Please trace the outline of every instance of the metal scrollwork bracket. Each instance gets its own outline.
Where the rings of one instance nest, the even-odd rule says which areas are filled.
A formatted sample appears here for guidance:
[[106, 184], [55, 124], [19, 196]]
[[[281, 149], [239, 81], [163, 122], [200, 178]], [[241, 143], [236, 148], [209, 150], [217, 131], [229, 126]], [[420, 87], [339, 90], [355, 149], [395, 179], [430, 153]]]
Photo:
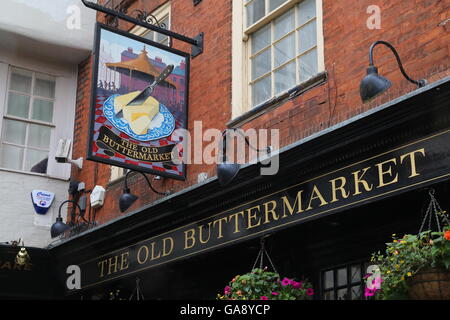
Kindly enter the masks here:
[[114, 17], [106, 23], [112, 27], [117, 28], [118, 26], [118, 18], [126, 21], [165, 35], [172, 38], [188, 43], [192, 45], [191, 56], [193, 58], [202, 53], [204, 44], [204, 34], [202, 33], [198, 34], [195, 38], [190, 38], [166, 29], [168, 27], [160, 23], [153, 15], [149, 14], [144, 10], [137, 9], [133, 10], [131, 14], [136, 13], [135, 17], [127, 14], [127, 9], [121, 6], [117, 10], [113, 5], [113, 9], [98, 4], [88, 0], [81, 0], [86, 7], [104, 13], [109, 16]]

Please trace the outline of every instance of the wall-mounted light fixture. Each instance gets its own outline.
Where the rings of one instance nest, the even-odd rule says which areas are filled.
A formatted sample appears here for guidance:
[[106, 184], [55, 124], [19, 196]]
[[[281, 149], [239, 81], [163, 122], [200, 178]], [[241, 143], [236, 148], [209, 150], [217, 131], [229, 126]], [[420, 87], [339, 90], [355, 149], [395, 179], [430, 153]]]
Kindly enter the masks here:
[[130, 170], [126, 174], [124, 182], [124, 186], [123, 193], [120, 198], [119, 201], [119, 207], [121, 211], [121, 212], [125, 212], [138, 198], [138, 196], [131, 194], [127, 182], [128, 177], [131, 172], [137, 172], [143, 175], [150, 189], [157, 194], [166, 196], [170, 194], [170, 192], [160, 192], [154, 189], [154, 188], [151, 184], [149, 179], [148, 178], [144, 173]]
[[392, 83], [387, 79], [383, 77], [378, 74], [378, 68], [374, 66], [373, 59], [373, 51], [376, 45], [382, 44], [386, 46], [391, 49], [395, 56], [399, 67], [401, 72], [406, 79], [411, 82], [417, 85], [419, 88], [425, 86], [427, 82], [425, 79], [418, 80], [414, 80], [409, 77], [406, 73], [403, 67], [399, 56], [397, 52], [393, 46], [388, 42], [379, 40], [373, 43], [370, 48], [369, 57], [369, 66], [367, 70], [367, 75], [363, 79], [360, 84], [360, 95], [363, 102], [369, 101], [382, 93], [391, 87]]
[[[60, 235], [72, 227], [77, 226], [89, 226], [91, 223], [84, 218], [84, 214], [85, 210], [82, 210], [80, 206], [76, 201], [71, 200], [67, 200], [62, 202], [59, 208], [58, 216], [55, 223], [51, 227], [51, 237], [54, 238]], [[71, 220], [68, 224], [64, 223], [61, 214], [61, 210], [64, 204], [69, 203], [69, 202], [74, 204], [74, 205], [79, 211], [78, 219], [76, 213], [74, 206], [71, 212]], [[82, 221], [77, 221], [77, 220], [81, 220]]]
[[[227, 140], [228, 130], [224, 130], [222, 134], [223, 139], [222, 156], [222, 161], [217, 164], [217, 175], [220, 185], [224, 186], [228, 185], [237, 175], [240, 169], [240, 163], [230, 162], [228, 159], [226, 151], [227, 145]], [[257, 149], [252, 146], [249, 142], [247, 137], [243, 135], [240, 130], [232, 129], [233, 131], [237, 132], [243, 136], [247, 145], [252, 149], [258, 152], [266, 151], [267, 155], [271, 153], [271, 147], [269, 146], [264, 149]]]

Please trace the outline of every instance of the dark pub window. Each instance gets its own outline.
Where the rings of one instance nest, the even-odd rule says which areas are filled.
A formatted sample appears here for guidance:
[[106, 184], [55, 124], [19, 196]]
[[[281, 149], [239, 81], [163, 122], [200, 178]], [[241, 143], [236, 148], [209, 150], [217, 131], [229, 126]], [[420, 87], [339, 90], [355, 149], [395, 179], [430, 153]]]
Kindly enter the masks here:
[[325, 300], [364, 300], [365, 279], [363, 279], [366, 274], [367, 268], [370, 264], [368, 261], [356, 261], [351, 263], [325, 269], [321, 273], [321, 298]]

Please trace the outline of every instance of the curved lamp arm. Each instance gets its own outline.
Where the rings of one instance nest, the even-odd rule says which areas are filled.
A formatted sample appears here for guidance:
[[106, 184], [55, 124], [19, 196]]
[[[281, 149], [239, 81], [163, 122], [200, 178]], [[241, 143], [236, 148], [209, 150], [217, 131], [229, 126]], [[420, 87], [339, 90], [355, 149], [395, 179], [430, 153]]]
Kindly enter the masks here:
[[382, 44], [386, 46], [391, 49], [395, 56], [399, 67], [404, 77], [409, 81], [417, 85], [418, 85], [419, 88], [424, 86], [426, 85], [426, 81], [425, 79], [415, 80], [411, 79], [406, 73], [404, 69], [399, 56], [395, 48], [389, 43], [385, 41], [379, 40], [378, 40], [371, 45], [369, 55], [369, 62], [371, 67], [375, 66], [374, 65], [373, 60], [373, 51], [376, 45]]
[[129, 170], [126, 174], [125, 179], [125, 189], [129, 190], [127, 183], [128, 175], [133, 172], [136, 172], [142, 174], [147, 182], [148, 185], [151, 190], [156, 193], [160, 195], [164, 195], [166, 196], [170, 194], [169, 192], [160, 192], [155, 189], [154, 188], [151, 184], [147, 176], [142, 172]]
[[[82, 212], [81, 208], [80, 207], [76, 201], [72, 200], [64, 200], [66, 201], [62, 202], [60, 206], [59, 205], [58, 217], [61, 218], [61, 210], [62, 206], [66, 203], [72, 203], [78, 208], [80, 213]], [[82, 214], [78, 215], [87, 223], [89, 223], [83, 216]]]
[[[244, 139], [247, 145], [252, 149], [258, 152], [261, 152], [266, 151], [268, 155], [269, 154], [271, 153], [271, 149], [269, 145], [266, 149], [258, 149], [251, 145], [249, 141], [247, 136], [246, 136], [239, 130], [235, 128], [231, 128], [233, 129], [225, 129], [222, 133], [222, 137], [226, 136], [226, 135], [229, 130], [233, 130], [234, 132], [238, 132]], [[226, 143], [224, 143], [223, 148], [224, 154], [225, 156], [226, 147]]]

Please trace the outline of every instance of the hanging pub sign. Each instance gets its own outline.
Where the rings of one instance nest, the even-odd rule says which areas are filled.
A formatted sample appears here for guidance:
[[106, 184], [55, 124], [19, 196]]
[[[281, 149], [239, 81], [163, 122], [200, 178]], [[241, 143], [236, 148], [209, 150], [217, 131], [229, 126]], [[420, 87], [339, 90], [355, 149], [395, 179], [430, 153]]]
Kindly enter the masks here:
[[177, 146], [179, 142], [175, 130], [187, 128], [187, 112], [189, 68], [189, 54], [174, 49], [125, 32], [113, 29], [98, 23], [96, 29], [95, 52], [95, 63], [93, 72], [90, 134], [88, 146], [88, 159], [134, 170], [177, 179], [185, 179], [186, 166], [180, 162], [183, 150]]

